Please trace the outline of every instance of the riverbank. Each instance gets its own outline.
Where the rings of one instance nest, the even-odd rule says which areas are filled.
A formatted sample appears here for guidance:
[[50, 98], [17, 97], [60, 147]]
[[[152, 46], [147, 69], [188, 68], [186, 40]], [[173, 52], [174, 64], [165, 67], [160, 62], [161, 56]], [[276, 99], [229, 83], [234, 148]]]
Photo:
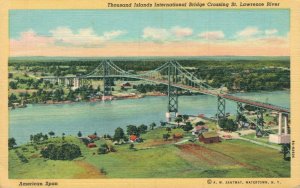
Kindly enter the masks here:
[[[166, 94], [165, 93], [157, 92], [146, 92], [148, 93], [140, 94], [133, 93], [115, 94], [112, 99], [113, 100], [119, 100], [136, 99], [140, 99], [146, 97], [157, 97], [166, 96]], [[16, 105], [13, 107], [9, 107], [10, 111], [11, 109], [20, 108], [24, 108], [28, 107], [25, 105], [30, 104], [69, 104], [81, 102], [102, 102], [101, 96], [97, 97], [99, 98], [91, 98], [90, 100], [86, 100], [70, 101], [72, 100], [56, 101], [50, 100], [40, 103], [27, 103], [24, 105]], [[251, 97], [255, 100], [257, 100], [257, 98], [253, 98], [253, 96], [255, 96], [260, 97], [257, 95], [262, 94], [270, 94], [270, 95], [274, 92], [285, 92], [290, 93], [290, 90], [286, 89], [287, 90], [267, 91], [247, 92], [233, 92], [229, 94], [234, 95], [241, 96], [246, 95], [249, 93], [254, 93], [254, 95], [252, 96], [246, 96], [251, 99]], [[259, 100], [257, 101], [266, 102], [270, 102], [267, 100], [271, 99], [271, 95], [270, 97], [268, 97], [264, 100]], [[178, 96], [193, 96], [198, 95], [196, 94], [191, 95], [189, 94], [183, 94]], [[204, 94], [197, 94], [199, 95], [203, 95]]]
[[[92, 98], [88, 100], [81, 100], [73, 101], [69, 100], [57, 101], [49, 100], [44, 102], [38, 103], [24, 103], [23, 105], [19, 104], [13, 104], [13, 106], [8, 108], [11, 110], [18, 108], [26, 108], [27, 106], [27, 104], [48, 104], [46, 105], [53, 104], [68, 104], [80, 102], [102, 102], [102, 96], [97, 97], [99, 98]], [[136, 93], [130, 94], [121, 94], [113, 95], [112, 100], [118, 100], [135, 99], [140, 99], [149, 96], [155, 97], [156, 96], [166, 96], [166, 94], [158, 92], [147, 92], [149, 93], [141, 94], [134, 94]]]

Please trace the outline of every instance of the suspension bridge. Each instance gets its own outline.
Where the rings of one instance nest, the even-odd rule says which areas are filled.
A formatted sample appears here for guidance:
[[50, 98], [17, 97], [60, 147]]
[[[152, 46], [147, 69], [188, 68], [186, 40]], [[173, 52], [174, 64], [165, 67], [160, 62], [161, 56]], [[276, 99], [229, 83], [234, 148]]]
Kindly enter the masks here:
[[[112, 84], [114, 79], [128, 78], [129, 79], [143, 80], [159, 84], [163, 84], [168, 86], [167, 92], [168, 96], [168, 100], [166, 117], [170, 118], [171, 117], [177, 116], [179, 107], [178, 106], [178, 90], [180, 89], [207, 95], [215, 96], [217, 99], [217, 111], [216, 115], [218, 122], [222, 119], [226, 117], [226, 99], [237, 103], [237, 122], [239, 122], [239, 117], [244, 116], [245, 105], [249, 105], [256, 108], [256, 121], [251, 120], [250, 118], [245, 118], [251, 123], [256, 124], [256, 133], [261, 135], [265, 133], [263, 129], [264, 125], [264, 119], [263, 115], [266, 110], [278, 112], [278, 122], [279, 128], [278, 133], [279, 137], [273, 138], [279, 143], [289, 142], [288, 117], [290, 113], [290, 109], [263, 102], [248, 99], [228, 94], [221, 89], [212, 87], [202, 78], [190, 72], [176, 61], [168, 61], [159, 67], [153, 70], [144, 72], [137, 74], [122, 69], [110, 60], [104, 60], [91, 72], [85, 75], [77, 76], [46, 77], [41, 78], [45, 81], [47, 80], [53, 83], [62, 83], [66, 85], [71, 85], [75, 88], [78, 88], [83, 85], [88, 84], [94, 79], [103, 79], [103, 93], [102, 100], [112, 99]], [[282, 131], [282, 126], [284, 127], [284, 131]]]

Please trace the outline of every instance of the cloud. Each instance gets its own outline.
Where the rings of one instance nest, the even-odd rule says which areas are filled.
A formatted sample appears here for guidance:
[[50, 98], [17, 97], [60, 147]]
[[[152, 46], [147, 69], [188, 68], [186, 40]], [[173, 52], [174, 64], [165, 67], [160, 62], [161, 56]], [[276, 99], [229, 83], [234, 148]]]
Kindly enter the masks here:
[[159, 40], [166, 40], [169, 36], [170, 33], [169, 32], [167, 29], [160, 28], [146, 27], [145, 29], [144, 27], [143, 33], [143, 37], [144, 39]]
[[[288, 35], [279, 37], [277, 32], [269, 32], [270, 36], [266, 34], [265, 30], [246, 39], [242, 38], [226, 39], [223, 31], [209, 31], [201, 33], [198, 36], [207, 40], [186, 40], [194, 32], [188, 28], [176, 27], [172, 27], [168, 29], [162, 28], [145, 28], [143, 37], [149, 39], [149, 41], [145, 40], [117, 41], [115, 38], [125, 34], [125, 31], [119, 30], [108, 31], [98, 34], [91, 28], [83, 28], [75, 31], [67, 27], [59, 27], [51, 30], [49, 37], [40, 35], [31, 29], [21, 33], [19, 38], [10, 39], [10, 55], [15, 56], [101, 56], [105, 57], [110, 56], [221, 56], [228, 55], [259, 56], [285, 56], [289, 55], [289, 44]], [[159, 40], [168, 42], [152, 42], [155, 40]]]
[[177, 26], [170, 29], [171, 33], [175, 35], [175, 37], [179, 37], [178, 38], [189, 36], [193, 34], [193, 30], [190, 28], [185, 27], [187, 28], [185, 28]]
[[242, 30], [237, 32], [236, 35], [237, 37], [242, 38], [250, 38], [256, 36], [261, 33], [263, 32], [261, 31], [256, 27], [246, 27], [246, 28]]
[[204, 32], [199, 34], [198, 36], [204, 39], [209, 40], [219, 40], [224, 39], [225, 35], [224, 35], [223, 31], [207, 31], [209, 32]]
[[268, 29], [263, 32], [267, 35], [273, 35], [279, 32], [278, 31], [277, 29]]
[[11, 46], [13, 46], [22, 49], [22, 48], [24, 49], [28, 48], [28, 46], [34, 45], [36, 49], [37, 48], [46, 47], [51, 46], [55, 44], [55, 40], [51, 37], [47, 36], [40, 36], [32, 29], [27, 30], [29, 31], [25, 31], [21, 33], [19, 38], [17, 39], [11, 39], [10, 42]]
[[57, 27], [56, 29], [49, 31], [52, 35], [52, 37], [56, 40], [58, 44], [63, 45], [68, 45], [81, 46], [92, 47], [96, 46], [103, 45], [104, 42], [111, 40], [121, 35], [126, 33], [125, 31], [119, 30], [104, 32], [103, 35], [99, 35], [91, 28], [82, 28], [77, 31], [79, 32], [75, 32], [68, 27]]
[[169, 29], [163, 28], [148, 27], [144, 28], [142, 37], [145, 39], [150, 40], [162, 42], [166, 41], [179, 40], [192, 35], [193, 34], [193, 30], [191, 28], [185, 27], [176, 26]]

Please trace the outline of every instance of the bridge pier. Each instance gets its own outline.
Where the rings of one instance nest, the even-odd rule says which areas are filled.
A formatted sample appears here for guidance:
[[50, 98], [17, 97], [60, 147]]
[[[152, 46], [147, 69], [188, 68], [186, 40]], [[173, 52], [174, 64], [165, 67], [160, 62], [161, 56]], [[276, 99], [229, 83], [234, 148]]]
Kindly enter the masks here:
[[290, 131], [288, 125], [288, 114], [287, 114], [280, 112], [278, 114], [278, 134], [270, 134], [269, 137], [269, 142], [280, 144], [289, 144], [290, 142]]
[[217, 117], [218, 125], [220, 125], [220, 123], [221, 119], [222, 119], [226, 118], [226, 114], [225, 109], [226, 106], [225, 99], [219, 96], [218, 95], [217, 101], [218, 99], [217, 104], [218, 105], [217, 112]]
[[280, 135], [284, 134], [285, 135], [289, 134], [288, 123], [288, 118], [287, 114], [284, 114], [280, 112], [279, 114], [278, 112], [278, 134]]

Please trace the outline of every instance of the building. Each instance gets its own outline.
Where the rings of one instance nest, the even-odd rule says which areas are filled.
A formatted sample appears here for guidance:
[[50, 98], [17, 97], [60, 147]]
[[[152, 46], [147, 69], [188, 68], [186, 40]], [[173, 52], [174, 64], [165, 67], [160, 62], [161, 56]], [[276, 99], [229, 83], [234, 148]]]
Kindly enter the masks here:
[[203, 125], [202, 126], [200, 125], [197, 126], [196, 125], [192, 131], [192, 134], [195, 135], [197, 135], [204, 132], [207, 132], [209, 128], [207, 127], [209, 126]]
[[199, 137], [199, 141], [204, 143], [206, 144], [213, 143], [217, 143], [221, 141], [220, 137], [219, 136], [216, 132], [206, 132], [202, 133]]
[[90, 143], [86, 146], [89, 148], [92, 148], [97, 147], [95, 143]]
[[88, 139], [89, 138], [92, 140], [99, 140], [99, 137], [97, 135], [91, 134], [93, 135], [88, 135]]
[[126, 87], [131, 87], [131, 84], [129, 82], [125, 82], [121, 84], [123, 85], [121, 86]]
[[139, 138], [135, 135], [130, 135], [130, 141], [132, 142], [134, 142]]

